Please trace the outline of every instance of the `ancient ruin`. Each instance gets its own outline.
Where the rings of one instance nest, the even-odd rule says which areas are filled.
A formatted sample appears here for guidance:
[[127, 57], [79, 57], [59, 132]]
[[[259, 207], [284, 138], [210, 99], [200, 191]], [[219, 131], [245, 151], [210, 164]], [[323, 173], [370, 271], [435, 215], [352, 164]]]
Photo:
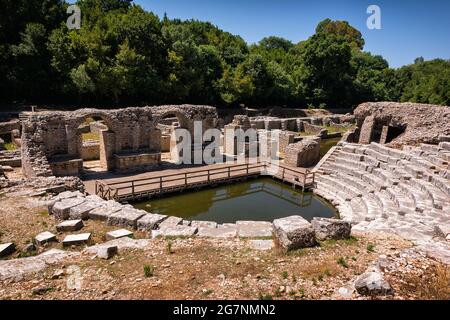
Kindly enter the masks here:
[[[159, 247], [161, 239], [175, 239], [190, 248], [201, 245], [205, 240], [212, 241], [213, 246], [243, 246], [264, 255], [275, 250], [328, 250], [320, 244], [338, 242], [340, 247], [373, 234], [382, 238], [381, 243], [391, 243], [394, 236], [414, 245], [397, 250], [398, 257], [387, 261], [376, 260], [363, 274], [353, 275], [350, 284], [338, 286], [332, 296], [336, 299], [372, 296], [393, 296], [395, 292], [380, 268], [380, 262], [390, 266], [410, 257], [421, 261], [432, 257], [436, 263], [450, 265], [450, 182], [450, 115], [448, 108], [415, 104], [365, 103], [356, 108], [354, 114], [283, 118], [264, 116], [233, 115], [228, 123], [219, 117], [215, 107], [187, 105], [133, 108], [108, 110], [82, 109], [75, 111], [47, 111], [21, 114], [21, 127], [5, 125], [20, 150], [0, 151], [0, 185], [2, 194], [12, 198], [25, 196], [29, 204], [37, 202], [44, 211], [41, 215], [53, 227], [33, 229], [32, 241], [16, 245], [17, 239], [8, 238], [0, 244], [0, 257], [8, 260], [0, 262], [0, 281], [19, 281], [22, 277], [70, 259], [82, 259], [85, 255], [113, 261], [131, 248], [138, 258], [142, 251], [157, 250], [172, 252], [171, 244], [165, 250]], [[309, 202], [315, 196], [335, 210], [327, 217], [314, 215], [308, 219], [296, 214], [258, 221], [237, 219], [231, 223], [191, 219], [154, 211], [155, 207], [135, 207], [135, 202], [190, 191], [194, 192], [226, 184], [233, 184], [265, 176], [293, 186], [285, 195], [287, 201]], [[177, 142], [174, 138], [176, 130], [185, 129], [194, 134], [194, 121], [201, 121], [204, 129], [221, 128], [220, 151], [228, 162], [217, 164], [201, 164], [193, 168], [175, 164], [169, 157]], [[265, 151], [278, 158], [276, 170], [269, 169], [270, 164], [260, 160]], [[215, 190], [209, 198], [223, 201], [227, 196], [240, 198], [241, 193], [225, 195]], [[361, 240], [365, 247], [357, 249], [372, 254], [372, 245]], [[341, 257], [336, 263], [345, 269], [350, 262]], [[101, 168], [93, 174], [88, 166], [91, 162]], [[203, 148], [208, 141], [202, 141], [202, 145], [191, 145], [191, 151]], [[288, 194], [300, 189], [301, 201]], [[235, 163], [239, 155], [244, 156], [244, 163]], [[104, 179], [96, 177], [98, 172], [107, 173]], [[256, 153], [249, 152], [254, 144], [258, 146]], [[241, 134], [246, 138], [242, 142], [237, 139]], [[21, 131], [21, 139], [17, 139], [17, 130]], [[269, 188], [261, 192], [275, 193]], [[18, 258], [19, 252], [27, 258]]]
[[416, 145], [421, 143], [436, 144], [440, 143], [440, 136], [450, 136], [450, 111], [448, 107], [409, 103], [377, 102], [375, 103], [364, 103], [357, 107], [354, 113], [360, 132], [358, 133], [359, 139], [359, 143], [364, 144], [375, 142], [382, 144], [389, 144], [393, 146], [412, 145]]
[[30, 115], [23, 123], [22, 148], [22, 166], [25, 176], [29, 177], [50, 176], [80, 176], [83, 172], [83, 159], [87, 158], [88, 146], [83, 144], [81, 137], [82, 131], [78, 129], [88, 117], [97, 117], [103, 120], [105, 127], [100, 129], [99, 157], [102, 168], [108, 171], [114, 170], [120, 172], [153, 170], [161, 161], [161, 132], [157, 126], [160, 121], [169, 115], [177, 118], [179, 126], [193, 133], [194, 127], [194, 121], [202, 121], [203, 127], [207, 129], [215, 126], [217, 119], [215, 108], [204, 106], [170, 106], [135, 108], [112, 110], [83, 109], [73, 112], [44, 112]]

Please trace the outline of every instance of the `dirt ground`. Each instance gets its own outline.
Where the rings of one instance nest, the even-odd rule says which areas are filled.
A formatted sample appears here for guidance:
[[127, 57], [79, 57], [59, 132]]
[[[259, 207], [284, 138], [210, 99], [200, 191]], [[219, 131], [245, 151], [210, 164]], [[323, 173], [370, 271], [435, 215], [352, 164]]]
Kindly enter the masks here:
[[[123, 251], [109, 260], [103, 260], [82, 254], [51, 266], [41, 272], [27, 276], [19, 282], [0, 281], [0, 299], [298, 299], [326, 299], [335, 298], [334, 293], [364, 271], [375, 260], [384, 257], [392, 260], [393, 269], [385, 273], [395, 292], [393, 299], [450, 299], [450, 269], [427, 256], [415, 256], [410, 259], [402, 256], [402, 250], [411, 247], [411, 243], [392, 235], [379, 234], [375, 235], [356, 235], [349, 240], [324, 242], [314, 248], [304, 249], [285, 254], [277, 250], [261, 251], [251, 248], [247, 239], [231, 239], [225, 240], [195, 238], [181, 239], [155, 239], [143, 250], [136, 249]], [[30, 256], [22, 251], [35, 235], [44, 231], [56, 233], [59, 241], [66, 235], [55, 231], [56, 222], [39, 200], [26, 196], [0, 197], [0, 243], [15, 242], [18, 251], [7, 259]], [[93, 243], [105, 242], [105, 233], [116, 228], [94, 221], [86, 221], [82, 232], [93, 232]], [[74, 289], [70, 284], [73, 279], [73, 266], [78, 270], [79, 287]], [[39, 250], [31, 255], [53, 248], [63, 249], [60, 242]], [[135, 232], [135, 238], [149, 238], [147, 234]], [[66, 249], [73, 251], [82, 251], [81, 247]]]

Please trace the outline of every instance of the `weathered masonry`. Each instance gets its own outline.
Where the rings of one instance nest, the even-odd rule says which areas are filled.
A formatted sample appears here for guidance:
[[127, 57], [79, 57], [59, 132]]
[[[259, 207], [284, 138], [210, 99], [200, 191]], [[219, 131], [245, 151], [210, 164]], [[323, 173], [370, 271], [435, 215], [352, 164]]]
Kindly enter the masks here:
[[421, 143], [437, 144], [441, 141], [440, 136], [450, 136], [450, 108], [442, 106], [411, 103], [377, 102], [369, 102], [359, 105], [354, 112], [358, 128], [357, 137], [360, 137], [354, 141], [363, 144], [368, 144], [372, 142], [394, 146], [411, 145], [417, 145]]
[[161, 132], [157, 126], [160, 121], [168, 117], [176, 117], [178, 121], [178, 128], [186, 129], [193, 133], [195, 121], [202, 121], [204, 130], [215, 127], [218, 119], [216, 108], [208, 106], [179, 105], [181, 106], [167, 106], [132, 108], [112, 110], [83, 109], [72, 112], [50, 112], [32, 113], [23, 121], [22, 136], [22, 169], [26, 177], [82, 175], [83, 171], [83, 150], [82, 133], [79, 127], [89, 118], [99, 118], [106, 126], [104, 130], [100, 130], [100, 162], [103, 169], [121, 172], [147, 170], [159, 165], [161, 161]]

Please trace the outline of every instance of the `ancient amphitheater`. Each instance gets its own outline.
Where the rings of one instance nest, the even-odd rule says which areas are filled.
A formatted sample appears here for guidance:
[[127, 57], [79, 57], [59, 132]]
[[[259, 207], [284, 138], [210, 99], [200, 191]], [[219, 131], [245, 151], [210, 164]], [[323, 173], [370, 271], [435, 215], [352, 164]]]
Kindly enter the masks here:
[[[396, 235], [413, 243], [416, 249], [446, 265], [450, 264], [450, 112], [448, 107], [383, 102], [362, 104], [350, 115], [329, 115], [318, 117], [295, 117], [291, 118], [235, 116], [233, 121], [222, 126], [221, 150], [232, 162], [240, 152], [248, 158], [254, 156], [247, 150], [257, 141], [272, 145], [275, 134], [279, 137], [278, 153], [282, 159], [277, 173], [268, 173], [264, 163], [257, 162], [255, 166], [230, 164], [210, 165], [194, 170], [170, 165], [170, 174], [165, 173], [162, 154], [175, 145], [167, 139], [173, 131], [182, 128], [194, 131], [194, 121], [201, 121], [206, 129], [218, 127], [221, 121], [215, 108], [206, 106], [169, 106], [108, 110], [85, 109], [72, 112], [38, 112], [21, 116], [21, 129], [9, 122], [3, 129], [21, 145], [21, 152], [1, 151], [2, 194], [16, 194], [31, 189], [26, 195], [44, 202], [57, 223], [56, 229], [66, 235], [61, 244], [66, 247], [92, 244], [91, 233], [78, 233], [84, 227], [83, 221], [95, 221], [121, 229], [108, 232], [105, 239], [121, 239], [142, 231], [150, 237], [187, 237], [229, 239], [252, 239], [254, 246], [270, 250], [273, 246], [272, 236], [277, 246], [285, 250], [313, 247], [320, 241], [346, 239], [352, 234], [378, 233]], [[336, 207], [340, 219], [314, 218], [311, 223], [298, 216], [285, 217], [271, 221], [237, 221], [233, 223], [218, 223], [214, 221], [198, 221], [144, 211], [124, 202], [144, 197], [235, 182], [261, 175], [268, 175], [305, 191], [310, 190]], [[129, 176], [142, 174], [133, 180], [88, 180], [83, 166], [85, 148], [92, 148], [92, 142], [84, 143], [81, 138], [83, 121], [90, 117], [101, 119], [100, 141], [95, 152], [103, 170]], [[117, 247], [140, 246], [136, 243], [129, 244], [106, 242], [85, 248], [85, 252], [109, 258], [117, 252]], [[246, 141], [242, 150], [238, 150], [234, 140], [227, 140], [227, 132], [256, 129], [255, 141]], [[19, 259], [0, 261], [0, 279], [9, 279]], [[35, 246], [56, 241], [56, 236], [47, 230], [35, 237]], [[321, 157], [319, 153], [321, 141], [331, 137], [341, 140]], [[371, 284], [364, 273], [356, 282], [357, 291], [362, 294]], [[1, 246], [3, 256], [10, 256], [15, 250], [13, 241]], [[7, 173], [19, 164], [23, 170], [21, 178], [8, 177]], [[383, 283], [377, 283], [381, 294], [388, 292]], [[341, 129], [339, 133], [328, 132], [330, 126]], [[192, 150], [204, 147], [192, 144]], [[360, 292], [357, 282], [364, 282]], [[83, 176], [83, 182], [75, 176]], [[64, 256], [64, 252], [52, 253]]]

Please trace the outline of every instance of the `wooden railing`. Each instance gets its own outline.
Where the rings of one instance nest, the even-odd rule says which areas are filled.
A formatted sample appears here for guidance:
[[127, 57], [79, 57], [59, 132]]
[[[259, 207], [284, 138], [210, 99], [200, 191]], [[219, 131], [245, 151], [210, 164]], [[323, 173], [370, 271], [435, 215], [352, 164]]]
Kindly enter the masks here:
[[[118, 200], [125, 198], [133, 199], [144, 194], [160, 194], [171, 191], [183, 189], [194, 186], [226, 181], [251, 176], [257, 176], [267, 172], [268, 163], [260, 163], [252, 164], [248, 163], [240, 165], [232, 165], [224, 167], [194, 170], [181, 173], [163, 174], [153, 177], [106, 183], [100, 181], [96, 181], [95, 186], [95, 193], [103, 199], [112, 200]], [[279, 174], [268, 174], [286, 181], [289, 181], [304, 188], [308, 185], [314, 182], [314, 173], [306, 169], [292, 169], [282, 165], [276, 165]]]

